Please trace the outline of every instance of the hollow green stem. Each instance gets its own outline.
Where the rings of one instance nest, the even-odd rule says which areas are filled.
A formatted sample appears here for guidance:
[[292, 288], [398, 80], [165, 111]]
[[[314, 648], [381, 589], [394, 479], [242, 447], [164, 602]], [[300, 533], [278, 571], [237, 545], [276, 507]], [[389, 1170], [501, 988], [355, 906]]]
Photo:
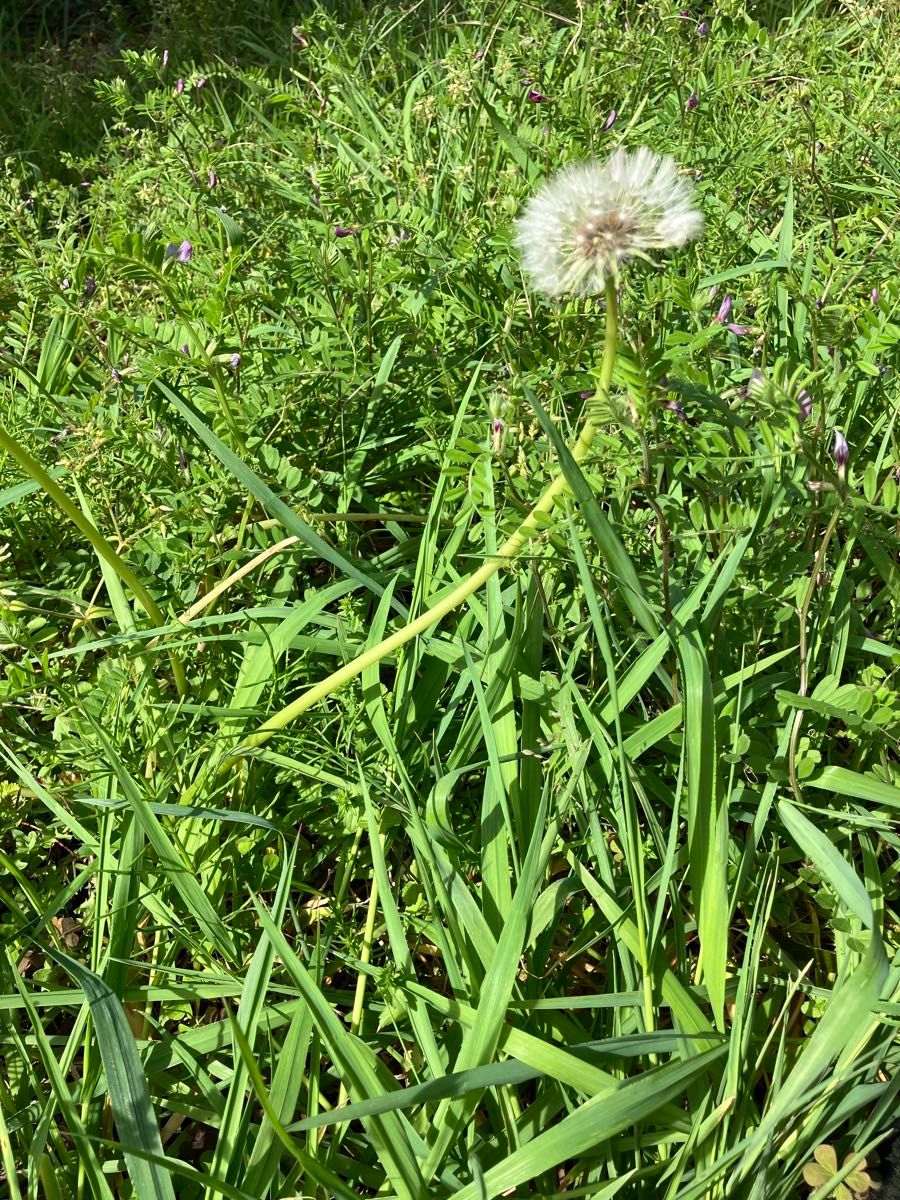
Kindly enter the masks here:
[[[92, 523], [35, 458], [0, 423], [0, 447], [6, 450], [23, 471], [33, 479], [88, 540], [99, 556], [103, 558], [132, 592], [153, 623], [158, 626], [166, 625], [166, 618], [137, 576]], [[188, 688], [183, 666], [178, 656], [172, 649], [168, 653], [178, 694], [183, 695]]]
[[[560, 470], [532, 510], [491, 559], [411, 622], [361, 654], [306, 691], [294, 701], [269, 719], [254, 733], [245, 739], [223, 762], [223, 768], [233, 763], [242, 752], [259, 746], [301, 714], [354, 678], [436, 624], [471, 595], [479, 590], [496, 572], [516, 558], [524, 546], [544, 527], [546, 518], [567, 490], [565, 478]], [[618, 338], [617, 300], [614, 280], [608, 280], [606, 288], [606, 325], [603, 361], [595, 399], [602, 403], [607, 397], [611, 383]], [[572, 449], [572, 456], [578, 464], [585, 458], [595, 437], [597, 427], [589, 409], [581, 431]]]

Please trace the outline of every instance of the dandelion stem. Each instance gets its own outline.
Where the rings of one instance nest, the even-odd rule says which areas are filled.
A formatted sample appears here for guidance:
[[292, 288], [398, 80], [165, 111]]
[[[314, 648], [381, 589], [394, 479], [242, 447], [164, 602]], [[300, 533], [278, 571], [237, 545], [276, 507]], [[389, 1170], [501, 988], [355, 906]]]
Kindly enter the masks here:
[[[411, 622], [361, 654], [306, 691], [294, 701], [266, 721], [257, 731], [246, 738], [222, 763], [223, 769], [233, 763], [239, 754], [259, 746], [312, 706], [440, 621], [468, 597], [479, 590], [496, 572], [516, 558], [525, 545], [544, 527], [545, 519], [569, 488], [560, 470], [531, 511], [491, 559]], [[587, 455], [596, 434], [596, 424], [590, 412], [602, 407], [610, 389], [618, 339], [618, 315], [615, 279], [610, 278], [606, 285], [606, 326], [603, 361], [594, 404], [589, 406], [582, 429], [572, 449], [572, 458], [579, 464]]]
[[[126, 586], [130, 589], [153, 623], [158, 626], [167, 625], [166, 618], [137, 576], [111, 545], [36, 459], [0, 424], [0, 447], [6, 450], [23, 471], [32, 478], [87, 539], [98, 555], [109, 564]], [[179, 695], [185, 695], [187, 684], [184, 669], [178, 655], [172, 650], [168, 650], [173, 676]]]

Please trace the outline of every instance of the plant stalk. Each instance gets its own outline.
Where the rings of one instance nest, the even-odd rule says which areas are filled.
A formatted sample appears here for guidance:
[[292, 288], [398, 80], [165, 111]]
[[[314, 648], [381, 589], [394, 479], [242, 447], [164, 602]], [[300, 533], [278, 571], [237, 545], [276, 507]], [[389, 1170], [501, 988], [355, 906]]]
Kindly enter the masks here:
[[[301, 714], [357, 676], [436, 624], [479, 589], [500, 569], [516, 558], [522, 549], [544, 526], [544, 521], [567, 490], [566, 478], [560, 470], [537, 503], [515, 531], [499, 548], [494, 556], [444, 597], [402, 628], [367, 650], [306, 691], [297, 699], [263, 723], [258, 730], [246, 738], [222, 763], [222, 769], [232, 764], [241, 753], [259, 746]], [[606, 324], [603, 361], [595, 398], [597, 408], [608, 398], [618, 342], [618, 314], [615, 281], [611, 279], [606, 283]], [[585, 458], [593, 442], [597, 427], [589, 409], [581, 431], [572, 449], [572, 456], [578, 464]]]

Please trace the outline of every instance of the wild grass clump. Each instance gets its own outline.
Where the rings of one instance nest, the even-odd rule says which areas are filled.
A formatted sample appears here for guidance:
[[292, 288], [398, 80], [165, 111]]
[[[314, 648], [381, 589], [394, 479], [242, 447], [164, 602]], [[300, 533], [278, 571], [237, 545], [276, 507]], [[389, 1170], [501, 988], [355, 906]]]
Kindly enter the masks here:
[[[34, 122], [4, 127], [0, 190], [2, 650], [0, 824], [0, 1188], [13, 1199], [551, 1197], [785, 1200], [867, 1195], [886, 1174], [898, 1089], [898, 500], [897, 139], [897, 15], [878, 7], [687, 11], [600, 5], [543, 9], [508, 0], [498, 6], [269, 9], [265, 29], [228, 4], [228, 51], [188, 56], [189, 33], [158, 4], [122, 53], [94, 73], [82, 131], [105, 130], [55, 163], [34, 153]], [[545, 183], [562, 167], [589, 159], [610, 165]]]

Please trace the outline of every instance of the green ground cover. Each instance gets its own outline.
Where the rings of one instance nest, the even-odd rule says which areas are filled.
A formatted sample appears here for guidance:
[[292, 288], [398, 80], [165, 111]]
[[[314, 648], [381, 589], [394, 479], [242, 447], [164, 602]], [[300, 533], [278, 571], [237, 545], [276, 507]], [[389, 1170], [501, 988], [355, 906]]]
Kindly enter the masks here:
[[[0, 17], [0, 317], [0, 655], [0, 1190], [4, 1196], [78, 1198], [539, 1196], [783, 1199], [865, 1194], [898, 1107], [898, 772], [900, 632], [897, 258], [900, 13], [861, 3], [695, 9], [631, 4], [429, 3], [109, 10], [98, 34], [77, 5]], [[609, 400], [592, 403], [603, 350], [603, 303], [534, 297], [520, 275], [512, 222], [541, 179], [563, 164], [622, 146], [672, 153], [693, 177], [707, 224], [704, 239], [622, 277], [620, 346]], [[562, 466], [572, 494], [520, 556], [442, 622], [248, 749], [245, 740], [332, 671], [399, 628], [489, 558]], [[565, 456], [591, 403], [599, 432], [580, 468]], [[845, 469], [832, 457], [837, 430], [850, 446]]]

